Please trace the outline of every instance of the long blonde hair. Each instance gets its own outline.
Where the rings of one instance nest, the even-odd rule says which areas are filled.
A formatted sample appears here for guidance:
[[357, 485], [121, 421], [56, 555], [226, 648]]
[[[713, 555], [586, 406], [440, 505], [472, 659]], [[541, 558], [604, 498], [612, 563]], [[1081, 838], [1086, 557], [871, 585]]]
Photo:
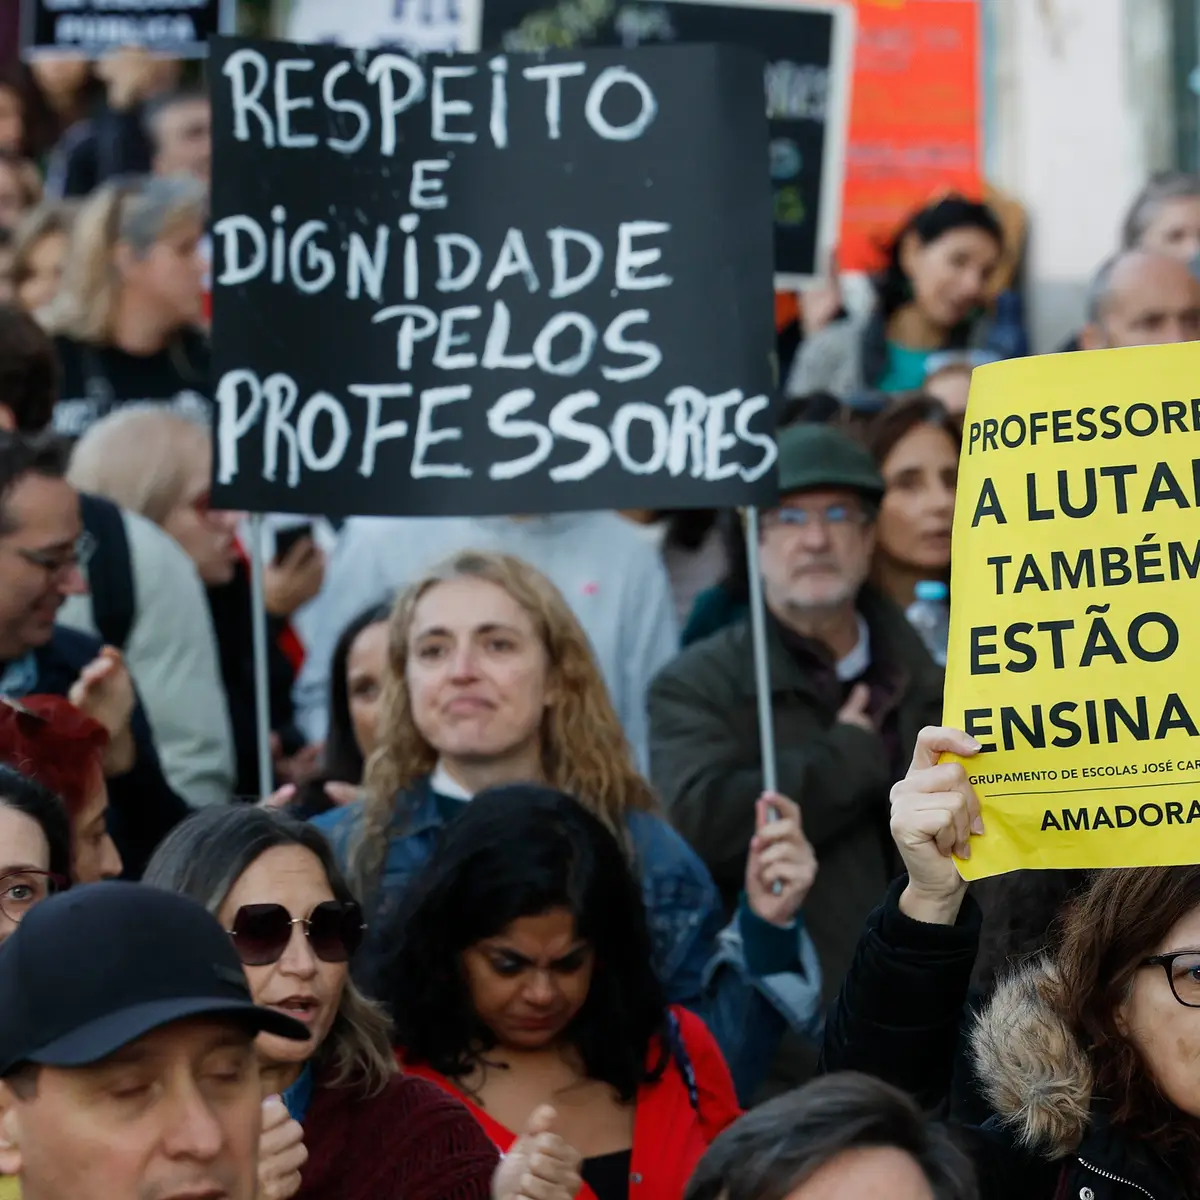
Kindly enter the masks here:
[[628, 811], [653, 811], [658, 807], [650, 786], [639, 772], [584, 630], [553, 583], [533, 567], [512, 555], [466, 550], [432, 568], [398, 596], [388, 625], [388, 665], [380, 724], [383, 735], [366, 768], [364, 817], [350, 854], [350, 873], [361, 895], [370, 895], [385, 857], [388, 832], [402, 793], [433, 770], [439, 754], [416, 727], [407, 682], [409, 643], [417, 604], [438, 584], [463, 579], [482, 580], [503, 589], [530, 617], [547, 658], [548, 683], [556, 699], [546, 706], [540, 731], [543, 783], [574, 796], [624, 841], [623, 817]]
[[115, 247], [125, 242], [139, 259], [149, 253], [153, 246], [186, 223], [203, 223], [207, 209], [205, 188], [195, 179], [180, 177], [148, 177], [106, 183], [81, 206], [75, 221], [59, 294], [45, 315], [49, 331], [95, 345], [107, 344], [122, 283], [114, 258]]

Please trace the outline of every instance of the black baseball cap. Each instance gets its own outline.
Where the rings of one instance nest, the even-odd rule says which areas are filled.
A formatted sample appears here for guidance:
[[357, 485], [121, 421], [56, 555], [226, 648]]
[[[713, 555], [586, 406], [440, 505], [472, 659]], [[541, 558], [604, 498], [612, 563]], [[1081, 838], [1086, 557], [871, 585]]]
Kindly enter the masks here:
[[203, 1016], [228, 1017], [242, 1022], [251, 1032], [268, 1032], [299, 1041], [309, 1038], [309, 1030], [284, 1014], [254, 1004], [232, 941], [215, 918], [193, 899], [142, 884], [106, 882], [74, 888], [34, 906], [0, 949], [0, 1078], [26, 1063], [72, 1068], [96, 1063], [153, 1030], [182, 1019]]

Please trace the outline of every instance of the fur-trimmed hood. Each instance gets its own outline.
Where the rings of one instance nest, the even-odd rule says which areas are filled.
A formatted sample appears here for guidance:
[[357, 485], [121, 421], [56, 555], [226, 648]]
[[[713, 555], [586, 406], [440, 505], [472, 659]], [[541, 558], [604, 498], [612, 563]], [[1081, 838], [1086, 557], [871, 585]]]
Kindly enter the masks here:
[[976, 1023], [971, 1036], [971, 1052], [977, 1079], [991, 1108], [1027, 1150], [1054, 1160], [1076, 1152], [1089, 1126], [1094, 1074], [1090, 1060], [1054, 1006], [1055, 984], [1052, 967], [1043, 959], [1032, 962], [1000, 982]]

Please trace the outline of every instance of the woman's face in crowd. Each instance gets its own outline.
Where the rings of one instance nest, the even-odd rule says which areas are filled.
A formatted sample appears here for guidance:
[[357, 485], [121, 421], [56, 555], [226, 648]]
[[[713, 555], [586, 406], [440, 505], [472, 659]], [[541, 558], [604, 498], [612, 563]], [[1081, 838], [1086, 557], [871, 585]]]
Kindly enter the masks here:
[[212, 510], [209, 506], [211, 471], [211, 447], [198, 445], [189, 450], [189, 468], [186, 485], [179, 501], [163, 521], [163, 529], [173, 537], [191, 558], [205, 586], [217, 586], [227, 583], [233, 578], [236, 562], [236, 531], [239, 514]]
[[85, 807], [71, 823], [72, 849], [72, 878], [75, 883], [86, 884], [119, 877], [122, 869], [122, 861], [108, 830], [108, 794], [103, 775], [97, 770], [96, 784]]
[[177, 328], [200, 322], [203, 315], [203, 287], [205, 267], [199, 252], [203, 229], [199, 222], [190, 220], [179, 223], [167, 232], [141, 259], [127, 254], [121, 258], [126, 285], [137, 290], [146, 300], [154, 304], [169, 326]]
[[0, 150], [14, 155], [21, 151], [24, 134], [23, 105], [21, 97], [15, 89], [6, 85], [0, 84]]
[[[1200, 1118], [1200, 1009], [1178, 1003], [1162, 966], [1147, 966], [1136, 973], [1130, 995], [1117, 1015], [1122, 1029], [1138, 1051], [1161, 1091], [1178, 1109], [1194, 1118]], [[1146, 957], [1191, 950], [1196, 954], [1176, 961], [1176, 988], [1185, 998], [1200, 992], [1200, 909], [1196, 909], [1174, 927], [1160, 945], [1150, 951]]]
[[901, 265], [911, 284], [915, 303], [931, 323], [948, 331], [966, 320], [986, 299], [989, 280], [1000, 258], [1000, 247], [992, 236], [981, 229], [965, 227], [950, 230], [927, 243], [922, 243], [916, 234], [906, 236], [901, 255]]
[[377, 729], [382, 699], [383, 682], [387, 671], [388, 626], [385, 620], [368, 625], [359, 633], [351, 645], [347, 659], [347, 691], [350, 717], [355, 741], [365, 761], [379, 745]]
[[[295, 1041], [261, 1033], [255, 1043], [263, 1065], [302, 1064], [314, 1055], [334, 1023], [348, 976], [348, 964], [324, 962], [313, 953], [303, 924], [293, 923], [285, 951], [275, 963], [244, 968], [255, 1003], [280, 1011], [302, 1022], [311, 1032], [307, 1041]], [[238, 909], [245, 905], [281, 904], [296, 921], [308, 918], [317, 904], [336, 899], [319, 858], [303, 846], [289, 845], [269, 848], [243, 872], [227, 896], [218, 914], [224, 928], [232, 929]]]
[[950, 564], [951, 538], [958, 464], [957, 448], [946, 430], [922, 422], [915, 426], [896, 443], [881, 466], [886, 489], [878, 516], [877, 545], [879, 553], [903, 566], [935, 572], [944, 571]]
[[545, 709], [550, 702], [547, 654], [529, 613], [501, 587], [484, 580], [461, 578], [431, 586], [416, 606], [409, 638], [406, 676], [415, 724], [423, 737], [443, 756], [453, 758], [496, 759], [511, 756], [537, 743]]
[[554, 909], [540, 915], [519, 918], [494, 937], [484, 939], [463, 951], [462, 966], [473, 1007], [480, 1020], [492, 1031], [501, 1045], [514, 1050], [537, 1050], [556, 1041], [586, 1001], [594, 967], [594, 953], [589, 943], [578, 937], [573, 916], [567, 909]]
[[65, 233], [55, 232], [43, 236], [30, 249], [26, 258], [26, 274], [19, 286], [17, 297], [19, 303], [27, 312], [36, 312], [50, 303], [57, 295], [67, 254], [68, 239]]
[[32, 817], [0, 802], [0, 890], [4, 895], [4, 903], [0, 910], [0, 943], [15, 931], [17, 923], [9, 914], [22, 905], [29, 895], [29, 884], [18, 873], [21, 869], [45, 872], [49, 870], [49, 846], [41, 827]]
[[25, 196], [18, 168], [12, 161], [0, 160], [0, 229], [13, 230], [19, 222], [25, 210]]
[[1142, 237], [1141, 248], [1160, 253], [1188, 263], [1200, 253], [1200, 196], [1192, 197], [1178, 197], [1164, 201]]

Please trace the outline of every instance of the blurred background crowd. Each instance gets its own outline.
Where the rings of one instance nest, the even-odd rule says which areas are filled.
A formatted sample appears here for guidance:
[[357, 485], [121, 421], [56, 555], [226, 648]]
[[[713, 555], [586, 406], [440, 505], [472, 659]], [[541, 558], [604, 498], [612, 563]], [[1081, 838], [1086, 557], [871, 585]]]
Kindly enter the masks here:
[[[400, 1033], [443, 1074], [468, 1062], [469, 1020], [443, 1045], [430, 1030], [438, 996], [402, 994], [410, 973], [440, 969], [442, 949], [475, 943], [454, 921], [474, 906], [522, 920], [515, 866], [486, 858], [497, 831], [482, 814], [461, 835], [458, 864], [488, 860], [477, 891], [459, 897], [451, 858], [411, 934], [396, 933], [404, 894], [465, 799], [496, 785], [530, 781], [574, 796], [635, 846], [662, 995], [703, 1012], [744, 1103], [813, 1074], [820, 1014], [850, 970], [861, 931], [900, 863], [888, 833], [888, 791], [904, 773], [921, 726], [940, 723], [957, 466], [971, 373], [985, 364], [1025, 354], [1200, 340], [1200, 182], [1193, 83], [1197, 12], [1166, 0], [1008, 0], [981, 6], [984, 80], [980, 187], [936, 186], [878, 232], [874, 270], [842, 271], [832, 253], [826, 277], [801, 293], [776, 296], [781, 501], [761, 516], [761, 553], [782, 809], [762, 808], [743, 513], [727, 511], [632, 511], [479, 518], [271, 519], [265, 573], [274, 805], [317, 825], [287, 825], [277, 848], [319, 859], [323, 903], [362, 903], [369, 919], [354, 985], [387, 998]], [[126, 47], [97, 61], [64, 53], [21, 62], [8, 26], [0, 64], [0, 512], [0, 654], [0, 694], [16, 703], [0, 759], [28, 766], [68, 803], [69, 857], [41, 874], [85, 882], [150, 872], [176, 891], [221, 891], [184, 870], [206, 852], [177, 823], [198, 808], [227, 861], [242, 851], [220, 813], [260, 811], [245, 515], [211, 508], [210, 238], [211, 121], [202, 68]], [[1076, 880], [1040, 881], [1034, 899], [983, 906], [993, 961], [1035, 945]], [[735, 983], [722, 991], [712, 970], [727, 921], [737, 932]], [[286, 13], [247, 6], [242, 18], [260, 31], [286, 33]], [[565, 819], [549, 857], [597, 836]], [[512, 829], [506, 835], [532, 878], [546, 863]], [[554, 805], [538, 794], [523, 798], [530, 830]], [[781, 958], [762, 927], [791, 930]], [[562, 899], [547, 882], [542, 907]]]

